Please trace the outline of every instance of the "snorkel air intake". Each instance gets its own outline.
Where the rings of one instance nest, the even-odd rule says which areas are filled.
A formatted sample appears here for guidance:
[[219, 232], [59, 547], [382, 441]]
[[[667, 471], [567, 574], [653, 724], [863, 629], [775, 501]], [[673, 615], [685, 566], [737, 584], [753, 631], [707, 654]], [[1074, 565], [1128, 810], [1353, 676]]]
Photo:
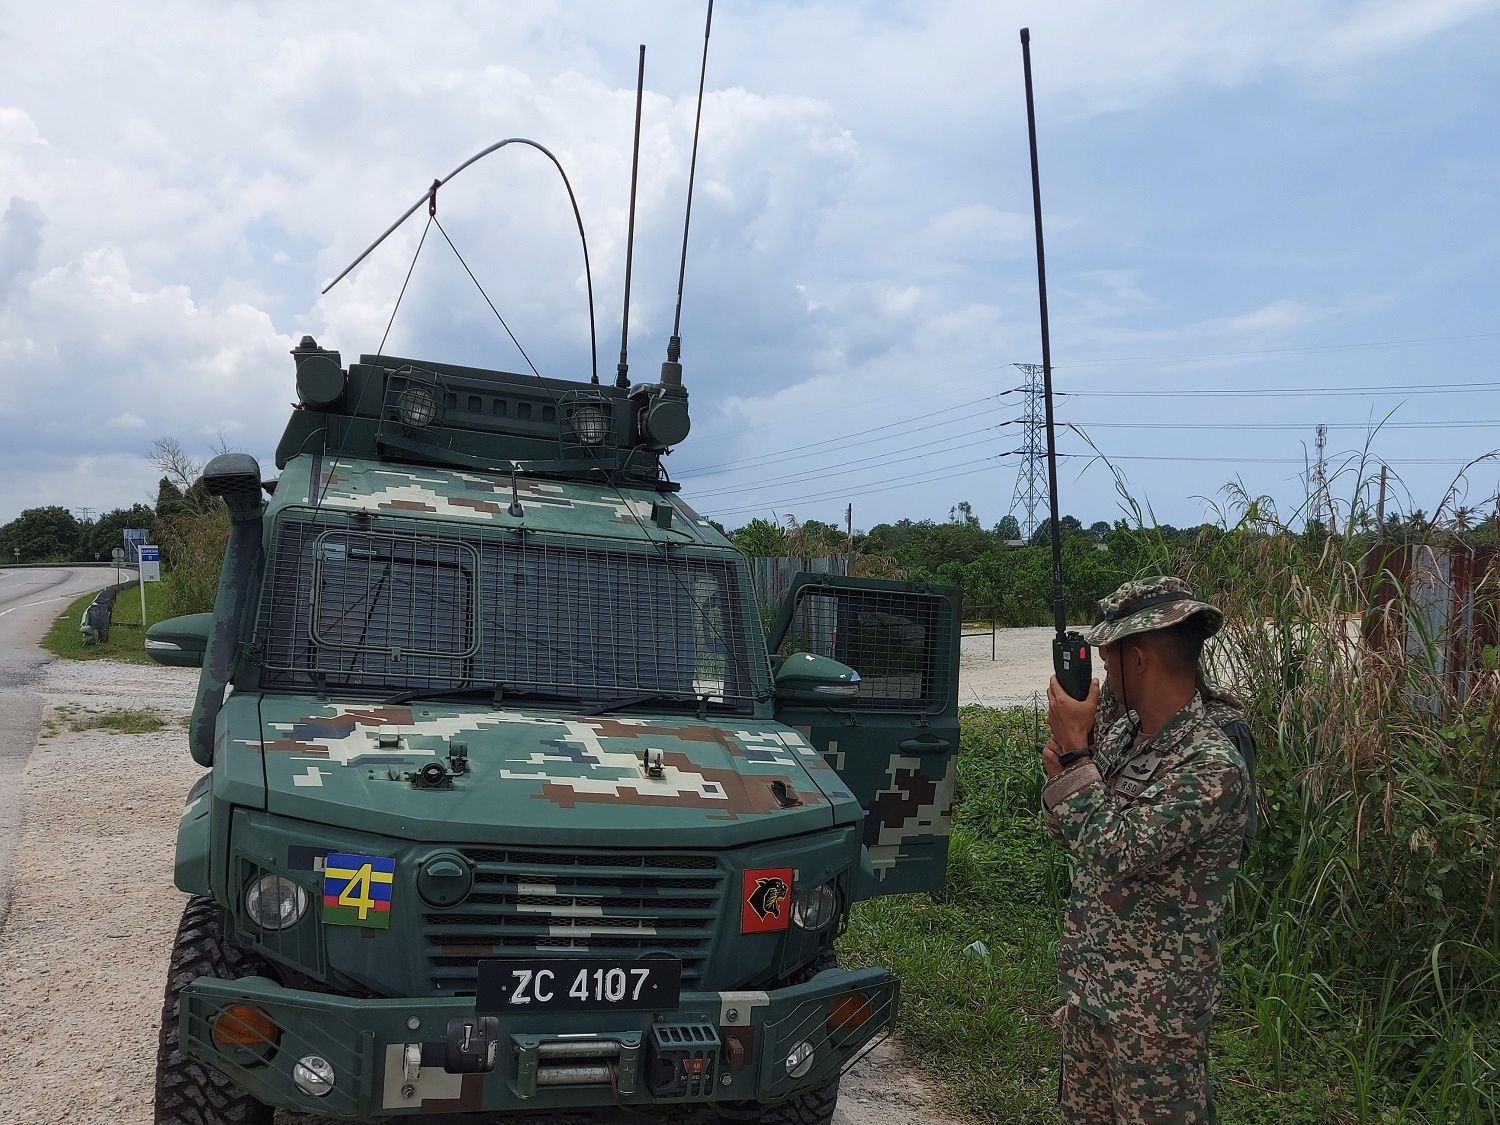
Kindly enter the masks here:
[[212, 629], [209, 633], [189, 733], [190, 752], [194, 760], [205, 767], [213, 764], [215, 727], [239, 647], [240, 628], [251, 577], [262, 544], [262, 494], [260, 467], [253, 457], [240, 453], [225, 453], [211, 460], [201, 476], [206, 492], [225, 501], [232, 523], [214, 608]]

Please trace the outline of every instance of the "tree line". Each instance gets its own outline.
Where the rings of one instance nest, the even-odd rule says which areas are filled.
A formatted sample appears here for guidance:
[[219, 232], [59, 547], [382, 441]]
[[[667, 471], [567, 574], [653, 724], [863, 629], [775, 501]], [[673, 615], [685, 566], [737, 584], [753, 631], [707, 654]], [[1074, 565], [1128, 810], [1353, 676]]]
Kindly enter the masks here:
[[[1004, 626], [1038, 626], [1052, 623], [1051, 521], [1043, 520], [1029, 538], [1023, 538], [1015, 517], [1008, 515], [991, 528], [983, 527], [966, 501], [952, 507], [946, 521], [904, 519], [849, 534], [845, 528], [811, 519], [786, 518], [785, 524], [759, 517], [732, 531], [719, 526], [741, 551], [753, 557], [851, 557], [855, 575], [940, 583], [962, 588], [967, 615], [973, 620], [993, 620]], [[1069, 514], [1059, 519], [1066, 610], [1071, 623], [1091, 623], [1097, 602], [1127, 580], [1162, 569], [1164, 559], [1193, 548], [1210, 548], [1228, 533], [1221, 522], [1186, 527], [1121, 520], [1088, 524]], [[1389, 515], [1378, 530], [1371, 519], [1359, 522], [1354, 537], [1395, 543], [1426, 541], [1434, 530], [1427, 516], [1419, 509], [1405, 516]], [[1444, 521], [1449, 536], [1473, 545], [1495, 542], [1495, 521], [1457, 518]], [[1314, 517], [1296, 535], [1303, 546], [1315, 556], [1332, 533]]]
[[115, 547], [123, 547], [123, 530], [140, 528], [161, 550], [164, 594], [171, 613], [203, 612], [212, 609], [228, 533], [228, 514], [223, 502], [205, 493], [200, 480], [203, 463], [188, 456], [174, 439], [164, 438], [156, 440], [147, 461], [162, 472], [153, 506], [142, 503], [113, 509], [93, 519], [79, 519], [66, 507], [51, 505], [27, 509], [0, 527], [0, 564], [108, 563]]

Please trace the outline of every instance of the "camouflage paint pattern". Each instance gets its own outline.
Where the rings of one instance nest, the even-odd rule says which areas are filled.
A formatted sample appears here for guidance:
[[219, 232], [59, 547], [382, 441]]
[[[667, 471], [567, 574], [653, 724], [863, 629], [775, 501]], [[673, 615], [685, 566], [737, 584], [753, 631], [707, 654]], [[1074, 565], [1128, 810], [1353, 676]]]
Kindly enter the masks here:
[[[394, 706], [277, 695], [261, 699], [268, 806], [271, 812], [360, 831], [390, 833], [398, 823], [407, 839], [575, 844], [594, 832], [621, 846], [723, 846], [823, 829], [859, 820], [860, 807], [836, 774], [799, 733], [773, 722], [749, 719], [701, 720], [691, 716], [584, 716], [565, 711], [494, 709], [435, 701]], [[469, 767], [432, 790], [421, 791], [410, 778], [426, 764], [436, 762], [451, 772], [455, 744], [462, 747]]]
[[1088, 643], [1095, 646], [1104, 646], [1131, 635], [1172, 626], [1196, 614], [1204, 614], [1209, 618], [1206, 636], [1216, 632], [1223, 623], [1222, 612], [1210, 604], [1193, 599], [1191, 588], [1181, 578], [1157, 576], [1125, 583], [1098, 604], [1099, 621], [1086, 636]]
[[[615, 488], [592, 483], [517, 476], [514, 489], [524, 514], [511, 516], [512, 484], [510, 476], [454, 469], [305, 456], [291, 460], [282, 474], [267, 517], [272, 520], [284, 509], [296, 506], [442, 521], [444, 534], [461, 535], [466, 528], [522, 528], [618, 539], [623, 538], [730, 548], [728, 541], [706, 520], [676, 497], [643, 488]], [[675, 509], [671, 526], [664, 529], [653, 523], [653, 509], [666, 503]]]
[[[1180, 1036], [1206, 1029], [1223, 987], [1217, 926], [1227, 892], [1241, 861], [1241, 841], [1249, 800], [1248, 778], [1238, 750], [1206, 713], [1202, 700], [1196, 695], [1154, 735], [1132, 746], [1133, 724], [1118, 720], [1090, 760], [1081, 761], [1049, 780], [1042, 799], [1076, 865], [1059, 948], [1059, 988], [1064, 1000], [1109, 1023], [1117, 1032]], [[1130, 781], [1129, 773], [1155, 758], [1145, 783]]]
[[895, 754], [890, 757], [886, 767], [891, 786], [876, 793], [867, 822], [866, 845], [877, 880], [883, 880], [899, 865], [905, 844], [938, 839], [944, 847], [950, 834], [956, 781], [957, 757], [949, 757], [943, 764], [944, 772], [939, 778], [932, 777], [923, 769], [930, 764], [917, 757]]
[[1069, 1004], [1061, 1014], [1062, 1059], [1059, 1099], [1061, 1121], [1066, 1125], [1215, 1125], [1217, 1118], [1207, 1074], [1207, 1032], [1202, 1030], [1174, 1038], [1148, 1033], [1122, 1031]]

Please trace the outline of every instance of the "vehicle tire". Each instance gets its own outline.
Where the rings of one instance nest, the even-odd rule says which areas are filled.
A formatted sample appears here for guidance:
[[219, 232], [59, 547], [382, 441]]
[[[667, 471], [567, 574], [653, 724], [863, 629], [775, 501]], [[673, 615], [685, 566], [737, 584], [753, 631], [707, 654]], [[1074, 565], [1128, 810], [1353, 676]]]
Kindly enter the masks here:
[[220, 906], [209, 898], [191, 898], [186, 905], [173, 948], [164, 999], [158, 1054], [154, 1120], [157, 1125], [271, 1125], [274, 1110], [249, 1096], [218, 1071], [180, 1053], [177, 1006], [180, 989], [202, 976], [232, 979], [269, 972], [265, 961], [224, 940]]
[[[777, 1105], [765, 1106], [752, 1103], [720, 1107], [718, 1111], [720, 1125], [828, 1125], [835, 1112], [839, 1095], [839, 1080], [821, 1088], [807, 1092]], [[804, 983], [826, 969], [837, 967], [836, 953], [827, 949], [789, 979], [788, 984]]]
[[828, 1125], [835, 1112], [839, 1095], [839, 1082], [835, 1081], [825, 1087], [805, 1093], [780, 1104], [772, 1106], [756, 1106], [730, 1109], [726, 1107], [719, 1110], [720, 1125], [809, 1125]]

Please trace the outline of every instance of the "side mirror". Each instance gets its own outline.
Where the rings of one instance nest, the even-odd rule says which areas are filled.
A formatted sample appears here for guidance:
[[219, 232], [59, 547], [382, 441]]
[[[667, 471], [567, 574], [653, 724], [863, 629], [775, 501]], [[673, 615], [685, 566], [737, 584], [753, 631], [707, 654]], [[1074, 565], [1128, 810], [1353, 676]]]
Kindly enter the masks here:
[[168, 619], [151, 626], [147, 631], [145, 642], [145, 653], [154, 661], [162, 665], [180, 667], [201, 667], [213, 621], [213, 613], [198, 613]]
[[833, 705], [850, 703], [858, 697], [860, 677], [857, 671], [830, 658], [804, 652], [788, 656], [774, 674], [777, 702]]

